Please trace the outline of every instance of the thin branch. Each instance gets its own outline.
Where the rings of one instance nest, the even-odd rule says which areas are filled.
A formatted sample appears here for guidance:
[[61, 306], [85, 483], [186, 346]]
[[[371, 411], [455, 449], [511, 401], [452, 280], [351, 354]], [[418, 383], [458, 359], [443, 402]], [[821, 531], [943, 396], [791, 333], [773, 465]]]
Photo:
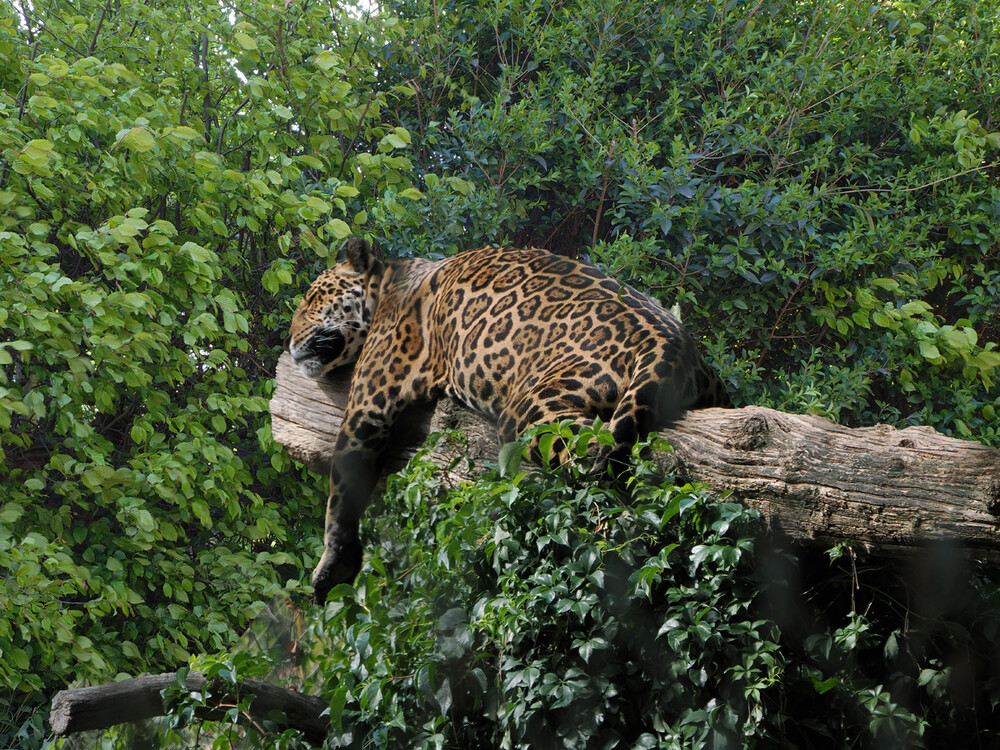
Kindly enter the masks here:
[[48, 34], [58, 42], [74, 52], [81, 57], [88, 57], [88, 55], [67, 42], [65, 40], [58, 36], [46, 26], [42, 26], [39, 30]]
[[27, 4], [24, 0], [17, 4], [21, 12], [28, 35], [28, 44], [36, 44], [30, 16]]
[[943, 177], [921, 185], [904, 188], [842, 188], [832, 192], [839, 195], [844, 195], [868, 193], [885, 193], [898, 192], [905, 193], [919, 191], [950, 180], [956, 179], [963, 176], [995, 167], [996, 163], [985, 164]]
[[229, 123], [232, 118], [237, 115], [242, 108], [251, 101], [249, 95], [231, 112], [224, 122], [220, 130], [217, 143], [217, 154], [221, 155], [222, 151], [222, 146], [225, 134]]
[[616, 149], [616, 142], [612, 140], [608, 149], [606, 164], [608, 168], [604, 171], [602, 178], [602, 188], [594, 224], [591, 248], [596, 247], [602, 215], [608, 187], [610, 172], [610, 163]]
[[364, 120], [368, 112], [372, 102], [372, 95], [369, 93], [365, 108], [359, 120], [358, 126], [354, 137], [343, 155], [343, 160], [340, 168], [337, 174], [337, 179], [340, 179], [347, 163], [348, 157], [353, 150], [360, 136]]
[[110, 0], [106, 0], [106, 1], [103, 7], [90, 44], [88, 50], [88, 56], [93, 54], [96, 47], [97, 41], [107, 13], [110, 2]]

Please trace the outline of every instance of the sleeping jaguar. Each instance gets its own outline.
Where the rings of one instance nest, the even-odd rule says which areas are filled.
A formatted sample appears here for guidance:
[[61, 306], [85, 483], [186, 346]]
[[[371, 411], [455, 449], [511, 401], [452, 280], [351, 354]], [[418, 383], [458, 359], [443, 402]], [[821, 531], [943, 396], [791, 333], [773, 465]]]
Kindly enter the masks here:
[[365, 239], [347, 239], [336, 266], [317, 277], [292, 317], [289, 345], [290, 355], [306, 376], [320, 378], [333, 368], [356, 362], [348, 403], [332, 457], [324, 552], [312, 576], [316, 599], [322, 603], [333, 585], [353, 580], [363, 563], [358, 523], [377, 481], [376, 465], [394, 421], [409, 404], [449, 395], [496, 422], [501, 441], [510, 441], [533, 425], [569, 419], [581, 426], [600, 416], [611, 431], [618, 453], [629, 450], [636, 439], [690, 409], [731, 405], [725, 388], [676, 319], [655, 302], [592, 266], [536, 249], [481, 248], [443, 260], [385, 260]]

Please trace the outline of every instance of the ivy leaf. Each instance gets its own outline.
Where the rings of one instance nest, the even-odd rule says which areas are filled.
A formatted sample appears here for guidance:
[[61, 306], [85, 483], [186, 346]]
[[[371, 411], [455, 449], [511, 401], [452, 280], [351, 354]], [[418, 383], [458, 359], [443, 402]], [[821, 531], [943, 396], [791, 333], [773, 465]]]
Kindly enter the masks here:
[[523, 452], [522, 445], [516, 441], [512, 441], [507, 443], [501, 447], [498, 458], [498, 462], [502, 476], [509, 477], [516, 475], [523, 460]]

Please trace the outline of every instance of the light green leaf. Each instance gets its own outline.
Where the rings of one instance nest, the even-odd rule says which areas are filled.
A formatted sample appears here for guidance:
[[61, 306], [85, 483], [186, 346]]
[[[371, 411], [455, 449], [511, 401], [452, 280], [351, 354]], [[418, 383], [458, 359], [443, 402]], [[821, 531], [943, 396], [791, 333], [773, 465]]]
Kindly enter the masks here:
[[191, 241], [185, 243], [181, 246], [180, 251], [188, 253], [193, 260], [199, 263], [209, 263], [217, 261], [218, 257], [214, 252], [203, 247]]
[[333, 219], [325, 225], [327, 231], [333, 235], [335, 239], [344, 239], [351, 235], [351, 229], [347, 223], [340, 219]]
[[969, 362], [973, 365], [984, 371], [989, 371], [1000, 366], [1000, 352], [994, 351], [981, 351], [970, 357]]
[[164, 136], [172, 140], [184, 142], [194, 141], [203, 137], [197, 130], [188, 126], [169, 127], [163, 131]]
[[23, 515], [24, 509], [22, 505], [15, 503], [5, 503], [0, 510], [0, 522], [8, 524], [14, 523]]
[[21, 174], [37, 174], [41, 176], [48, 176], [52, 174], [49, 166], [49, 162], [54, 150], [54, 146], [50, 141], [43, 139], [35, 139], [29, 141], [20, 151], [14, 163], [14, 170]]
[[899, 324], [894, 318], [881, 311], [874, 311], [871, 315], [871, 321], [880, 327], [892, 329], [898, 328]]
[[151, 130], [147, 127], [137, 126], [121, 132], [116, 142], [115, 147], [119, 146], [132, 149], [139, 152], [145, 152], [151, 150], [156, 144], [155, 138]]
[[471, 194], [474, 188], [473, 183], [458, 177], [449, 177], [445, 179], [452, 189], [464, 196], [467, 196]]
[[329, 70], [339, 64], [339, 58], [333, 51], [325, 50], [316, 55], [314, 62], [316, 66], [323, 70]]
[[919, 344], [919, 349], [922, 356], [929, 361], [936, 363], [941, 360], [941, 356], [937, 347], [933, 342], [927, 341], [921, 341]]
[[246, 50], [257, 50], [258, 46], [255, 40], [250, 36], [244, 32], [238, 31], [234, 33], [234, 37], [239, 46]]
[[321, 213], [329, 213], [332, 209], [332, 205], [326, 201], [314, 196], [310, 196], [305, 200], [305, 205]]
[[49, 58], [45, 61], [48, 66], [47, 70], [49, 75], [55, 78], [61, 78], [65, 76], [69, 73], [69, 66], [64, 60], [56, 58]]

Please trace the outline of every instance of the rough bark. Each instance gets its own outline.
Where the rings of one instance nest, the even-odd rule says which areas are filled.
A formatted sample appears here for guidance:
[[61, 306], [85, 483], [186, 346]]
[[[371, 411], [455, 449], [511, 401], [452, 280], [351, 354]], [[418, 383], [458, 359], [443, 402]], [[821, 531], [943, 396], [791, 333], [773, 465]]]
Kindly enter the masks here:
[[[796, 540], [823, 542], [849, 541], [875, 552], [893, 554], [934, 541], [956, 543], [977, 558], [1000, 561], [1000, 452], [975, 442], [946, 437], [925, 426], [899, 430], [885, 425], [850, 429], [816, 416], [795, 415], [759, 407], [736, 409], [709, 409], [692, 412], [661, 434], [675, 449], [660, 457], [666, 465], [691, 480], [702, 482], [760, 511], [771, 528], [782, 531]], [[303, 378], [285, 353], [278, 364], [276, 391], [270, 403], [274, 438], [285, 445], [292, 457], [324, 472], [346, 405], [350, 373], [343, 373], [326, 383]], [[468, 458], [476, 465], [496, 460], [498, 445], [491, 423], [444, 399], [434, 408], [406, 416], [393, 443], [393, 450], [380, 468], [384, 473], [398, 468], [411, 456], [429, 431], [457, 428], [470, 439], [468, 446], [445, 444], [432, 455], [441, 466], [453, 466], [457, 459]]]
[[[52, 702], [50, 720], [54, 734], [61, 736], [89, 730], [102, 729], [121, 723], [140, 721], [166, 714], [160, 692], [176, 680], [175, 673], [145, 676], [99, 686], [64, 690], [57, 693]], [[250, 718], [258, 722], [269, 718], [281, 727], [300, 729], [310, 743], [322, 745], [328, 730], [328, 718], [321, 715], [329, 706], [319, 698], [299, 693], [266, 683], [248, 679], [240, 682], [237, 688], [219, 683], [212, 683], [213, 706], [199, 713], [199, 718], [218, 719], [231, 707], [238, 704], [242, 698], [253, 696], [248, 713]], [[189, 691], [204, 691], [207, 684], [206, 678], [197, 672], [187, 675], [185, 686]]]

